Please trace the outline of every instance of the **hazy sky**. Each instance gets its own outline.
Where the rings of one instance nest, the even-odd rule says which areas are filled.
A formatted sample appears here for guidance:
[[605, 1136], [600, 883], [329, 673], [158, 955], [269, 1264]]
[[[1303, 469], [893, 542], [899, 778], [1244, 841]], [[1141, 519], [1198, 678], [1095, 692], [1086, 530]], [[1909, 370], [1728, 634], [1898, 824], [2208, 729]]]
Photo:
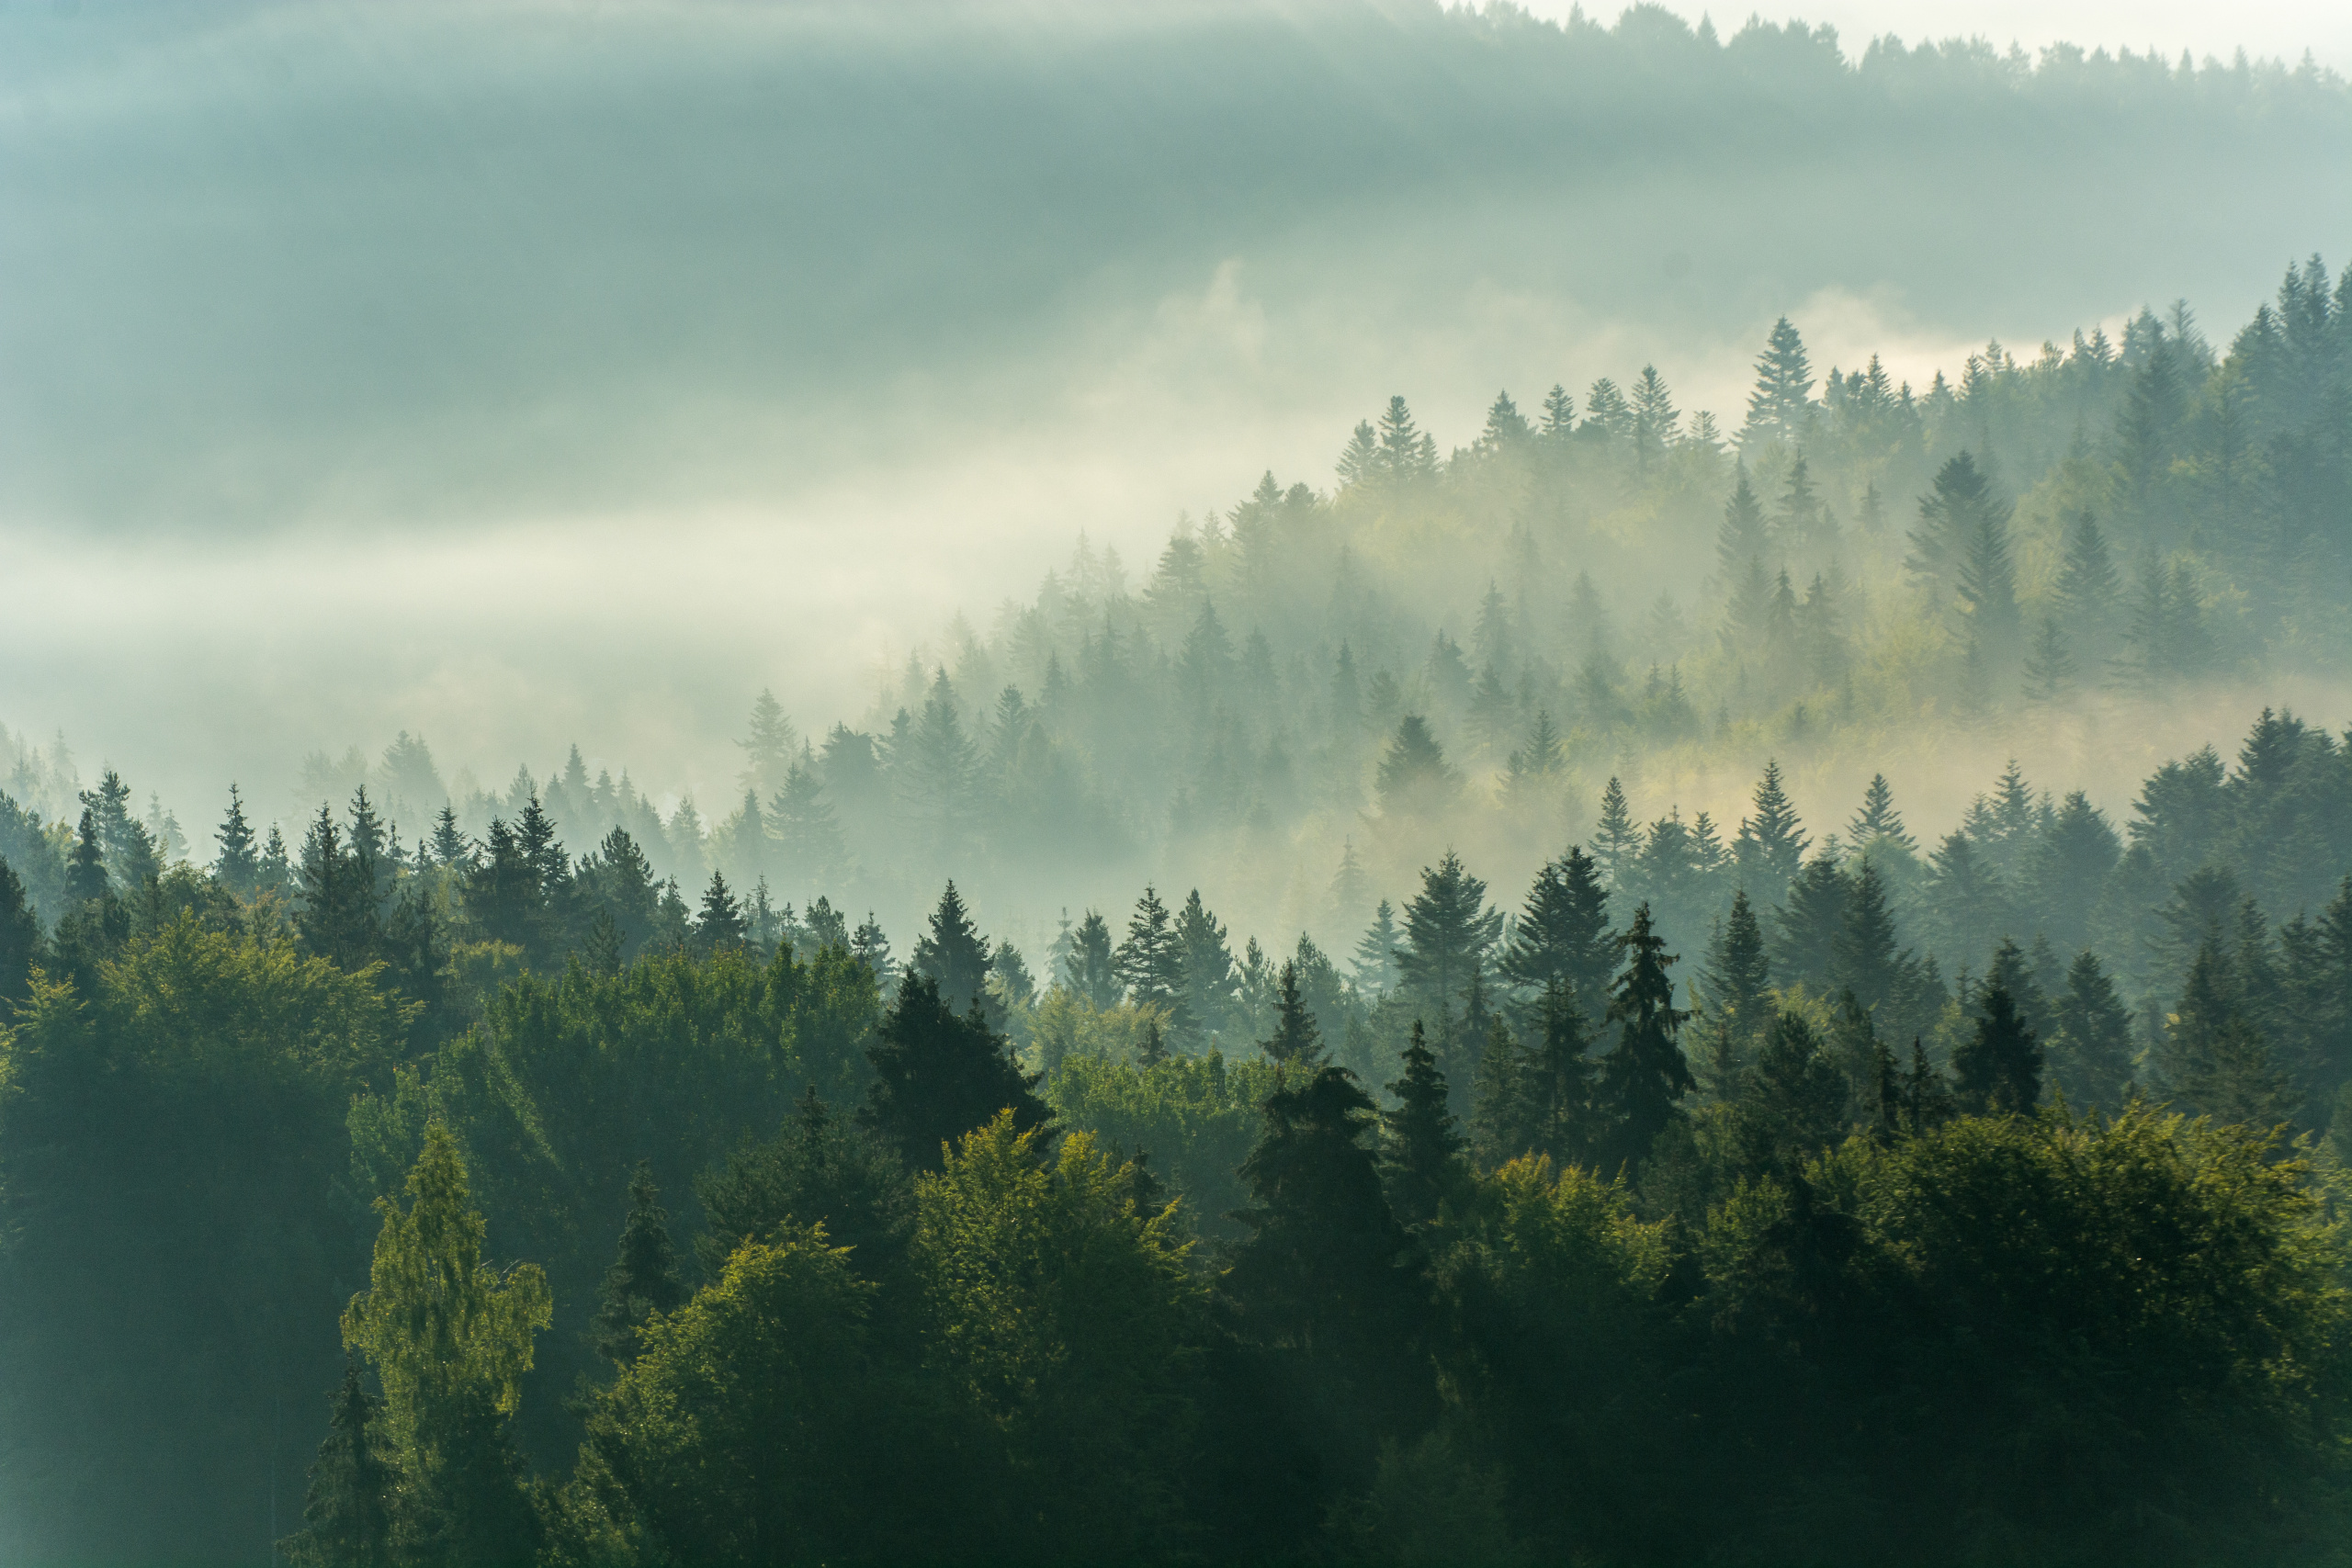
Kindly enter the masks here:
[[[2226, 333], [2299, 255], [2352, 250], [2352, 163], [2343, 123], [2199, 122], [2049, 106], [1993, 117], [1926, 104], [1881, 127], [1862, 110], [1500, 53], [1339, 0], [1151, 7], [447, 4], [0, 6], [0, 527], [6, 530], [0, 724], [72, 741], [206, 819], [233, 774], [275, 813], [306, 750], [381, 746], [404, 727], [488, 779], [557, 762], [568, 742], [656, 787], [717, 790], [741, 715], [763, 683], [817, 726], [864, 708], [873, 677], [960, 606], [980, 621], [1088, 531], [1144, 569], [1179, 510], [1231, 504], [1264, 470], [1324, 487], [1349, 425], [1404, 392], [1446, 446], [1470, 440], [1487, 399], [1660, 367], [1683, 405], [1736, 423], [1747, 364], [1774, 316], [1795, 318], [1824, 367], [1878, 353], [1920, 381], [1996, 334], [2018, 349], [2183, 295]], [[2149, 7], [1996, 9], [1916, 6], [1831, 13], [1850, 52], [1881, 29], [2224, 48], [2222, 34], [2165, 35]], [[2287, 53], [2294, 16], [2240, 6], [2199, 23]]]

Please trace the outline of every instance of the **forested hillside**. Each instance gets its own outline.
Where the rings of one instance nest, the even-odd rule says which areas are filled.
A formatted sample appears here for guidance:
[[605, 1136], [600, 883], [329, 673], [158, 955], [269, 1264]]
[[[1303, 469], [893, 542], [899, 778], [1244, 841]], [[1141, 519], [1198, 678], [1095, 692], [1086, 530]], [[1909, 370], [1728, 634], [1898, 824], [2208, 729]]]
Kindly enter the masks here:
[[[1334, 476], [1280, 477], [1178, 529], [1148, 567], [1085, 545], [1032, 596], [944, 630], [861, 710], [800, 722], [761, 696], [728, 798], [697, 802], [572, 754], [496, 792], [441, 774], [422, 738], [232, 788], [198, 828], [109, 767], [86, 789], [64, 744], [11, 738], [0, 848], [0, 1553], [28, 1561], [650, 1563], [843, 1561], [2341, 1562], [2352, 1518], [2352, 289], [2312, 258], [2221, 343], [2178, 304], [2020, 355], [1995, 344], [1923, 388], [1810, 359], [1798, 324], [1773, 327], [1744, 410], [1689, 413], [1652, 367], [1498, 397], [1476, 437], [1445, 451], [1400, 395], [1342, 437]], [[2148, 735], [2228, 705], [2231, 743], [2147, 758]], [[1955, 785], [1962, 758], [2073, 757], [2075, 773], [1996, 762]]]

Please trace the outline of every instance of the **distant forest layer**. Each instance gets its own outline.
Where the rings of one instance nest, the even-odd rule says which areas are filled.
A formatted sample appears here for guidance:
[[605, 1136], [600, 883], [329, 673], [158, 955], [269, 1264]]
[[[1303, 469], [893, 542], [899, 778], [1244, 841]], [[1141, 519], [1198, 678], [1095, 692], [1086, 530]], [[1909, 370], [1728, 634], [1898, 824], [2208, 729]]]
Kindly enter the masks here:
[[[804, 738], [772, 701], [754, 707], [740, 799], [712, 822], [584, 768], [452, 799], [417, 739], [303, 782], [335, 797], [288, 834], [232, 799], [200, 867], [173, 818], [110, 770], [84, 792], [61, 750], [22, 748], [0, 816], [0, 1531], [9, 1555], [41, 1562], [295, 1558], [334, 1563], [888, 1561], [2340, 1561], [2352, 1515], [2352, 1262], [2341, 1227], [2352, 1122], [2352, 738], [2249, 702], [2233, 756], [2198, 750], [2147, 773], [2127, 812], [2012, 766], [1951, 822], [1908, 821], [1878, 752], [2100, 726], [2273, 682], [2341, 680], [2352, 611], [2352, 294], [2312, 260], [2219, 351], [2181, 308], [2021, 362], [1994, 346], [1924, 389], [1812, 367], [1794, 326], [1774, 329], [1736, 438], [1679, 412], [1655, 374], [1497, 404], [1475, 444], [1443, 456], [1400, 398], [1346, 440], [1333, 492], [1279, 483], [1175, 535], [1138, 591], [1092, 550], [980, 632], [955, 627], [871, 716]], [[984, 935], [992, 897], [1038, 902], [1127, 878], [1029, 948]], [[1836, 758], [1873, 776], [1836, 816], [1805, 820], [1789, 780]], [[1734, 811], [1675, 810], [1675, 781], [1737, 772]], [[1629, 606], [1596, 585], [1643, 570], [1672, 585]], [[1237, 936], [1228, 898], [1286, 917]]]

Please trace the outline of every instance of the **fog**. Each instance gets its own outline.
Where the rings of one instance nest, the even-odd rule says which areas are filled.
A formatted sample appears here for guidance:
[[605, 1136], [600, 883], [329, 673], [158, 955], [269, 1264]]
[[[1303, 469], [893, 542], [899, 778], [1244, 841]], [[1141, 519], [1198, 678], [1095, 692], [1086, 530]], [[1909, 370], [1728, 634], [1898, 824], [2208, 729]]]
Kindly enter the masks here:
[[2185, 295], [2210, 321], [2240, 321], [2290, 257], [2342, 250], [2352, 222], [2310, 193], [2342, 185], [2341, 103], [2180, 123], [2145, 105], [2051, 93], [1992, 124], [1939, 106], [1757, 81], [1731, 94], [1670, 70], [1611, 71], [1596, 42], [1480, 35], [1416, 6], [1188, 7], [466, 6], [14, 7], [2, 17], [0, 509], [11, 539], [0, 721], [107, 760], [198, 819], [233, 778], [284, 780], [303, 756], [415, 730], [487, 779], [582, 748], [663, 791], [722, 788], [733, 727], [763, 684], [808, 723], [858, 714], [874, 682], [959, 606], [978, 616], [1087, 535], [1144, 559], [1179, 511], [1229, 505], [1265, 469], [1325, 489], [1346, 429], [1402, 390], [1444, 446], [1467, 441], [1490, 397], [1658, 366], [1688, 407], [1736, 424], [1762, 330], [1787, 312], [1826, 366], [1876, 354], [1919, 386], [1989, 336], [2023, 347]]

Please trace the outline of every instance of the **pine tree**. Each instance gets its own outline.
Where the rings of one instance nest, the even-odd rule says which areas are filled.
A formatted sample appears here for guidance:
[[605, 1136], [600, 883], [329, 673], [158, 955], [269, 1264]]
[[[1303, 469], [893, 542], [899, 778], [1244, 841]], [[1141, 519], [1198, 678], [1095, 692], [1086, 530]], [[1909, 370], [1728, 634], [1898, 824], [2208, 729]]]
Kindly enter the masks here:
[[1302, 998], [1295, 961], [1283, 963], [1276, 980], [1274, 1028], [1271, 1036], [1259, 1044], [1267, 1056], [1287, 1071], [1312, 1073], [1324, 1066], [1325, 1051], [1317, 1021]]
[[1386, 996], [1397, 984], [1397, 950], [1402, 935], [1396, 924], [1393, 906], [1384, 897], [1376, 907], [1372, 923], [1357, 944], [1351, 963], [1353, 983], [1359, 991], [1375, 998]]
[[732, 895], [721, 873], [714, 869], [702, 899], [695, 932], [698, 946], [707, 953], [743, 946], [748, 930], [739, 900]]
[[5, 859], [0, 859], [0, 1017], [7, 1016], [6, 1007], [28, 997], [30, 973], [41, 955], [42, 933], [39, 918], [32, 907], [23, 881]]
[[1193, 888], [1175, 918], [1174, 928], [1181, 965], [1183, 1007], [1179, 1010], [1193, 1031], [1204, 1035], [1219, 1033], [1226, 1026], [1234, 1003], [1237, 977], [1226, 928], [1205, 908], [1198, 889]]
[[1677, 1037], [1687, 1014], [1672, 1006], [1673, 984], [1666, 970], [1677, 961], [1654, 931], [1647, 903], [1637, 906], [1631, 927], [1619, 939], [1626, 964], [1614, 981], [1608, 1018], [1619, 1026], [1619, 1041], [1601, 1064], [1600, 1098], [1611, 1122], [1608, 1164], [1619, 1168], [1635, 1165], [1645, 1158], [1655, 1137], [1677, 1113], [1678, 1101], [1695, 1087]]
[[1573, 397], [1566, 392], [1564, 386], [1555, 384], [1544, 399], [1542, 434], [1549, 443], [1564, 443], [1574, 434], [1576, 426], [1575, 406]]
[[1962, 1109], [1973, 1114], [2030, 1114], [2039, 1100], [2043, 1061], [2042, 1049], [2020, 1011], [2016, 998], [2006, 986], [1993, 982], [1979, 994], [1976, 1031], [1953, 1050], [1954, 1092]]
[[1802, 982], [1821, 990], [1830, 987], [1838, 939], [1845, 928], [1852, 887], [1833, 858], [1825, 852], [1809, 861], [1789, 888], [1786, 901], [1776, 914], [1772, 940], [1772, 969], [1777, 983], [1784, 987]]
[[1792, 551], [1812, 551], [1822, 540], [1825, 507], [1812, 480], [1807, 460], [1800, 448], [1789, 470], [1784, 490], [1776, 506], [1775, 530], [1785, 547]]
[[1614, 966], [1615, 946], [1610, 925], [1607, 893], [1602, 886], [1598, 863], [1578, 846], [1539, 870], [1499, 963], [1501, 973], [1513, 984], [1539, 996], [1556, 984], [1567, 985], [1589, 1019], [1598, 1021], [1606, 1010], [1608, 984]]
[[810, 1084], [773, 1139], [739, 1145], [719, 1168], [697, 1177], [695, 1190], [705, 1218], [705, 1232], [695, 1239], [695, 1253], [707, 1278], [720, 1276], [729, 1257], [746, 1242], [765, 1241], [786, 1224], [824, 1225], [829, 1243], [852, 1248], [859, 1274], [871, 1280], [896, 1282], [915, 1224], [915, 1192], [910, 1173], [891, 1150], [832, 1109]]
[[2115, 616], [2123, 584], [2103, 535], [2089, 512], [2084, 510], [2068, 531], [2064, 555], [2056, 589], [2056, 600], [2064, 619], [2065, 629], [2094, 668], [2112, 653]]
[[851, 936], [851, 953], [874, 976], [878, 993], [888, 997], [899, 980], [899, 969], [892, 956], [889, 943], [873, 912], [869, 911], [865, 920]]
[[215, 837], [220, 848], [213, 873], [224, 887], [242, 897], [250, 897], [254, 891], [259, 871], [256, 838], [244, 815], [237, 784], [232, 782], [229, 809]]
[[1889, 839], [1905, 850], [1917, 850], [1916, 840], [1909, 835], [1893, 801], [1891, 787], [1883, 773], [1875, 773], [1866, 791], [1861, 806], [1849, 825], [1848, 838], [1856, 850], [1865, 852], [1882, 838]]
[[[1464, 1144], [1448, 1107], [1448, 1086], [1424, 1040], [1421, 1021], [1416, 1019], [1405, 1051], [1403, 1077], [1387, 1086], [1397, 1105], [1383, 1113], [1381, 1168], [1392, 1213], [1408, 1228], [1430, 1225], [1467, 1177], [1461, 1154]], [[1493, 1026], [1508, 1054], [1510, 1037], [1498, 1019]]]
[[2007, 663], [2018, 643], [2020, 618], [2007, 529], [2009, 508], [1987, 505], [1978, 508], [1961, 541], [1954, 586], [1968, 641], [1989, 662]]
[[2054, 615], [2042, 616], [2023, 666], [2024, 692], [2029, 701], [2039, 703], [2055, 702], [2073, 689], [2077, 669]]
[[1645, 366], [1634, 387], [1629, 401], [1634, 416], [1634, 440], [1637, 465], [1644, 468], [1660, 459], [1679, 439], [1679, 412], [1674, 408], [1668, 389], [1654, 366]]
[[67, 888], [69, 898], [77, 905], [103, 898], [110, 891], [103, 848], [99, 840], [92, 809], [85, 806], [81, 814], [75, 842], [68, 856]]
[[1726, 586], [1737, 582], [1751, 562], [1761, 563], [1770, 551], [1770, 536], [1763, 509], [1752, 488], [1744, 458], [1736, 463], [1736, 481], [1717, 537], [1718, 567]]
[[380, 1427], [381, 1404], [365, 1387], [356, 1358], [347, 1360], [343, 1382], [330, 1402], [330, 1430], [311, 1470], [302, 1530], [277, 1544], [290, 1561], [303, 1568], [393, 1568], [392, 1501], [398, 1491], [397, 1471], [380, 1450], [375, 1430]]
[[1768, 905], [1778, 905], [1799, 873], [1809, 840], [1801, 830], [1801, 822], [1784, 790], [1776, 760], [1769, 760], [1753, 796], [1754, 817], [1744, 818], [1735, 846], [1735, 858], [1741, 885]]
[[958, 1014], [947, 1005], [935, 980], [918, 970], [909, 970], [866, 1052], [875, 1077], [858, 1121], [899, 1152], [911, 1169], [936, 1169], [944, 1145], [1010, 1109], [1022, 1131], [1046, 1124], [1052, 1114], [1034, 1092], [1039, 1077], [1021, 1068], [1009, 1041], [992, 1030], [976, 1010]]
[[2047, 1045], [2053, 1087], [2078, 1108], [2101, 1107], [2112, 1111], [2121, 1105], [2132, 1075], [2130, 1014], [2096, 954], [2085, 948], [2067, 971], [2065, 993], [2053, 1005], [2055, 1029]]
[[1380, 808], [1385, 817], [1433, 815], [1449, 806], [1460, 790], [1461, 776], [1447, 761], [1443, 750], [1420, 715], [1405, 715], [1380, 761], [1376, 775]]
[[796, 730], [770, 689], [763, 689], [751, 710], [748, 737], [734, 743], [744, 754], [744, 765], [739, 774], [738, 784], [755, 795], [771, 795], [784, 787], [787, 773], [799, 750], [799, 741]]
[[912, 969], [933, 981], [944, 1004], [960, 1015], [978, 1004], [990, 1015], [991, 1027], [1002, 1029], [1001, 1007], [987, 991], [990, 955], [987, 939], [978, 931], [952, 879], [946, 883], [941, 899], [928, 919], [928, 931], [918, 939], [910, 961]]
[[1873, 863], [1864, 856], [1856, 874], [1847, 880], [1845, 906], [1840, 928], [1832, 946], [1829, 979], [1832, 986], [1850, 990], [1864, 1010], [1875, 1012], [1894, 999], [1901, 973], [1894, 918], [1885, 884]]
[[1152, 886], [1148, 885], [1130, 919], [1126, 938], [1114, 953], [1114, 968], [1137, 1005], [1158, 1008], [1180, 1033], [1190, 1028], [1191, 1021], [1185, 1010], [1183, 950], [1171, 917]]
[[639, 1345], [638, 1331], [655, 1316], [674, 1312], [689, 1295], [680, 1279], [675, 1254], [650, 1160], [639, 1162], [628, 1187], [628, 1206], [615, 1261], [606, 1269], [599, 1289], [599, 1306], [590, 1332], [595, 1348], [605, 1359], [624, 1364], [636, 1359]]
[[279, 828], [274, 822], [266, 840], [256, 880], [260, 890], [283, 897], [291, 891], [294, 884], [294, 874], [288, 852]]
[[470, 868], [475, 859], [474, 846], [458, 826], [454, 807], [445, 803], [436, 817], [429, 843], [429, 852], [434, 864], [462, 872]]
[[1490, 453], [1509, 450], [1524, 442], [1532, 434], [1531, 427], [1506, 391], [1499, 391], [1489, 410], [1478, 444], [1479, 450]]
[[1829, 1057], [1817, 1035], [1802, 1012], [1781, 1011], [1768, 1032], [1735, 1103], [1732, 1122], [1733, 1140], [1741, 1167], [1749, 1174], [1788, 1176], [1844, 1133], [1849, 1088], [1847, 1077]]
[[1502, 915], [1484, 905], [1487, 884], [1465, 871], [1458, 856], [1450, 850], [1435, 868], [1423, 867], [1421, 889], [1405, 908], [1405, 942], [1398, 947], [1400, 983], [1425, 1019], [1433, 1020], [1442, 1039], [1462, 1017], [1465, 993], [1501, 931]]
[[1064, 986], [1098, 1010], [1117, 1005], [1123, 987], [1113, 963], [1112, 941], [1107, 922], [1099, 912], [1089, 908], [1074, 931], [1061, 976]]
[[1757, 383], [1748, 401], [1747, 439], [1780, 440], [1793, 443], [1804, 438], [1814, 407], [1810, 394], [1815, 382], [1799, 333], [1784, 316], [1777, 321], [1756, 366]]
[[1711, 946], [1702, 982], [1711, 1015], [1728, 1021], [1736, 1034], [1752, 1034], [1760, 1024], [1766, 993], [1770, 983], [1770, 964], [1761, 926], [1744, 890], [1736, 890], [1727, 917]]
[[1619, 779], [1611, 775], [1604, 788], [1591, 848], [1599, 876], [1610, 889], [1623, 889], [1642, 840], [1641, 832], [1633, 820], [1625, 793]]

